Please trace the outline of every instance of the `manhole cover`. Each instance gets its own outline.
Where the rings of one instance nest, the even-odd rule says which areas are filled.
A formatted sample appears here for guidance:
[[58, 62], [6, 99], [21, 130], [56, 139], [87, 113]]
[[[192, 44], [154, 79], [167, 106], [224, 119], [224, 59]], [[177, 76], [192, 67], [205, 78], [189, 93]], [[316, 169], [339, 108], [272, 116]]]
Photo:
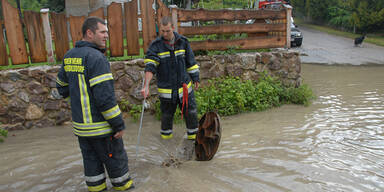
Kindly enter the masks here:
[[206, 161], [211, 160], [217, 151], [219, 146], [221, 135], [221, 133], [220, 118], [218, 114], [214, 112], [207, 112], [207, 113], [203, 115], [199, 122], [199, 128], [196, 136], [195, 147], [196, 160], [202, 161]]

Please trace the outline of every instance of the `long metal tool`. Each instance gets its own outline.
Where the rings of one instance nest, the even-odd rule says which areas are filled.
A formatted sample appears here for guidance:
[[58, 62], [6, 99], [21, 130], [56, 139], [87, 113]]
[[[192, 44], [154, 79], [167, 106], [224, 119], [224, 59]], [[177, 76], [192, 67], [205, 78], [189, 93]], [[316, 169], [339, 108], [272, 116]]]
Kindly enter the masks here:
[[[142, 124], [144, 112], [145, 106], [145, 100], [146, 100], [144, 97], [142, 104], [142, 109], [141, 113], [140, 122], [138, 134], [137, 140], [136, 151], [136, 163], [138, 159], [138, 154], [140, 141], [140, 137], [142, 128]], [[142, 88], [144, 88], [145, 74], [143, 75]]]

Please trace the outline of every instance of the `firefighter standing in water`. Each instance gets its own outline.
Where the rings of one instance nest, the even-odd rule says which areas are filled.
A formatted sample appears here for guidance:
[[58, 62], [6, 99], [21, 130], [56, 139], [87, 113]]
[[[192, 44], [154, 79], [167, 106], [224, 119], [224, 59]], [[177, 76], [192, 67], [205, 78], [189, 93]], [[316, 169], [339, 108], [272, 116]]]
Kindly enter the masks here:
[[67, 52], [64, 57], [63, 63], [57, 77], [57, 87], [60, 94], [65, 98], [69, 98], [72, 112], [73, 130], [74, 134], [78, 137], [78, 141], [82, 152], [85, 178], [89, 191], [107, 191], [106, 178], [104, 167], [105, 166], [114, 189], [121, 191], [133, 188], [133, 182], [128, 171], [128, 158], [124, 146], [122, 137], [124, 132], [125, 126], [121, 112], [115, 98], [114, 89], [114, 83], [109, 63], [104, 54], [106, 42], [108, 35], [107, 28], [104, 21], [96, 17], [89, 17], [84, 22], [82, 28], [83, 37], [81, 41], [76, 42], [75, 47]]
[[145, 59], [145, 84], [141, 91], [145, 99], [149, 94], [149, 84], [154, 74], [156, 74], [158, 90], [162, 115], [161, 120], [161, 129], [160, 134], [163, 139], [169, 139], [173, 137], [173, 132], [172, 127], [174, 114], [178, 105], [181, 108], [182, 114], [185, 118], [187, 130], [187, 138], [191, 140], [195, 139], [198, 129], [197, 110], [192, 83], [193, 83], [196, 90], [199, 86], [199, 66], [198, 66], [188, 40], [183, 36], [174, 31], [174, 27], [169, 16], [161, 18], [160, 32], [161, 36], [154, 40], [148, 48]]

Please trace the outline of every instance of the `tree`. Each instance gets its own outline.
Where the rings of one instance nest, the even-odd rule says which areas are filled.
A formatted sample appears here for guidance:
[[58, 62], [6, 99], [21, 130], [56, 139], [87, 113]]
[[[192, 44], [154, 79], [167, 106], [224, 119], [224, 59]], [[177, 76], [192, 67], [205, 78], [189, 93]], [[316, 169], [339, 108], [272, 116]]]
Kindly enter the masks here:
[[22, 10], [30, 10], [34, 11], [39, 12], [42, 7], [41, 1], [39, 0], [17, 0], [20, 1], [20, 6]]
[[[48, 8], [52, 11], [59, 12], [61, 12], [65, 10], [65, 0], [8, 0], [8, 1], [12, 6], [17, 7], [19, 6], [16, 4], [20, 3], [20, 7], [21, 11], [25, 10], [29, 10], [38, 12], [43, 8]], [[0, 6], [1, 8], [1, 4]]]
[[301, 14], [305, 14], [306, 12], [305, 10], [306, 0], [292, 0], [290, 1], [293, 8], [293, 12], [296, 14], [301, 13]]
[[339, 26], [343, 28], [352, 28], [353, 26], [353, 21], [352, 12], [345, 8], [346, 7], [333, 6], [329, 8], [328, 9], [328, 19], [330, 24], [335, 26]]
[[45, 7], [50, 9], [50, 10], [58, 13], [64, 11], [65, 9], [65, 0], [46, 0], [46, 2], [42, 5]]
[[294, 12], [298, 12], [302, 15], [309, 18], [316, 23], [329, 24], [344, 29], [356, 32], [367, 32], [379, 30], [384, 28], [384, 0], [292, 0], [291, 2], [294, 9]]

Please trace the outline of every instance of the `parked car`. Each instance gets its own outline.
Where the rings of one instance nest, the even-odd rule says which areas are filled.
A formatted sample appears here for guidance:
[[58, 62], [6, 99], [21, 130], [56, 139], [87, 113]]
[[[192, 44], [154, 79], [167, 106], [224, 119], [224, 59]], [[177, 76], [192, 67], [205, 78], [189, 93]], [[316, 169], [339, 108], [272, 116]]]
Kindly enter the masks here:
[[298, 27], [294, 22], [293, 17], [291, 17], [291, 47], [296, 46], [300, 47], [302, 45], [303, 37], [302, 33], [298, 28]]
[[283, 6], [283, 4], [288, 4], [289, 0], [287, 3], [287, 1], [279, 0], [260, 0], [259, 3], [259, 9], [263, 9], [274, 10], [281, 9]]
[[291, 47], [297, 46], [300, 47], [302, 45], [303, 37], [302, 33], [296, 26], [292, 28], [291, 29]]
[[[291, 18], [291, 47], [298, 46], [299, 48], [302, 44], [303, 38], [302, 32], [298, 29], [298, 26], [294, 24], [294, 21], [292, 17]], [[245, 22], [247, 24], [252, 24], [256, 21], [254, 19], [250, 19]], [[272, 23], [268, 20], [264, 21], [267, 23]]]

